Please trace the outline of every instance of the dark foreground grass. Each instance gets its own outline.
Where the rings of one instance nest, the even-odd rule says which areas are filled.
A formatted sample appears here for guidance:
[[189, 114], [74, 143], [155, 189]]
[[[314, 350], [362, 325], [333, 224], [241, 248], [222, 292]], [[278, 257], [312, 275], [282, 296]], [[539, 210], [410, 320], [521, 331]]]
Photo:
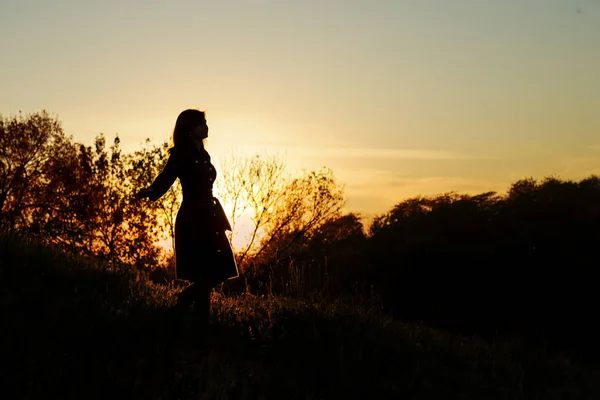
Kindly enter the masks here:
[[213, 313], [208, 333], [205, 338], [192, 310], [178, 311], [172, 308], [176, 288], [156, 285], [134, 272], [111, 271], [90, 260], [29, 242], [0, 238], [0, 283], [2, 291], [2, 397], [9, 399], [55, 398], [60, 399], [366, 399], [600, 399], [600, 373], [591, 367], [577, 364], [564, 355], [547, 353], [541, 346], [526, 345], [518, 340], [490, 343], [478, 338], [447, 334], [419, 325], [394, 322], [379, 313], [376, 308], [355, 301], [332, 303], [316, 299], [309, 300], [245, 295], [230, 298], [216, 292], [213, 296]]

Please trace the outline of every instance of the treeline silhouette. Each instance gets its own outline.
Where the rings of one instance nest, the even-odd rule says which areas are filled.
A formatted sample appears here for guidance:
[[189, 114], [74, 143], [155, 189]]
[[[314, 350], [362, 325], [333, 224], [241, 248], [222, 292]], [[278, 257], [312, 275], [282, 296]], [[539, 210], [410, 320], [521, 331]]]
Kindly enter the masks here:
[[[35, 240], [0, 235], [0, 292], [2, 296], [0, 319], [4, 339], [0, 342], [3, 366], [0, 375], [3, 399], [57, 398], [98, 399], [113, 398], [144, 399], [308, 399], [390, 399], [407, 398], [430, 399], [594, 399], [600, 397], [600, 370], [547, 350], [541, 345], [529, 346], [518, 340], [487, 340], [444, 332], [420, 324], [393, 321], [378, 308], [352, 301], [282, 296], [228, 295], [213, 291], [210, 328], [206, 337], [206, 328], [193, 310], [174, 307], [179, 290], [173, 285], [158, 285], [135, 271], [116, 270], [91, 257], [79, 255], [62, 246], [42, 244]], [[198, 342], [204, 336], [205, 347]]]
[[[555, 178], [521, 180], [512, 184], [505, 195], [492, 192], [473, 195], [451, 193], [403, 200], [364, 228], [359, 214], [342, 214], [343, 190], [329, 171], [309, 172], [299, 177], [284, 178], [280, 163], [254, 157], [244, 162], [230, 163], [231, 171], [222, 171], [226, 185], [222, 198], [252, 207], [255, 231], [247, 247], [237, 252], [243, 277], [223, 284], [223, 293], [245, 292], [305, 297], [316, 296], [332, 299], [357, 298], [380, 303], [384, 310], [399, 319], [418, 321], [453, 331], [486, 335], [519, 335], [572, 351], [593, 361], [600, 356], [594, 317], [598, 297], [595, 278], [600, 221], [600, 178], [594, 175], [577, 182]], [[0, 119], [0, 225], [3, 234], [23, 234], [67, 246], [119, 266], [127, 265], [163, 283], [173, 258], [156, 244], [171, 234], [180, 194], [176, 185], [159, 203], [137, 202], [132, 198], [137, 188], [147, 186], [165, 162], [167, 145], [153, 146], [148, 140], [142, 149], [131, 154], [122, 154], [117, 136], [107, 150], [104, 135], [97, 136], [94, 147], [78, 144], [63, 133], [59, 122], [44, 112]]]
[[[513, 183], [505, 196], [490, 192], [477, 195], [463, 195], [452, 193], [426, 197], [419, 196], [400, 202], [388, 212], [376, 218], [368, 230], [364, 231], [357, 216], [347, 215], [324, 224], [277, 266], [264, 265], [262, 274], [254, 270], [253, 286], [260, 286], [260, 282], [272, 282], [268, 289], [278, 293], [303, 294], [312, 288], [339, 295], [378, 293], [386, 310], [401, 320], [423, 321], [432, 326], [460, 332], [495, 336], [520, 335], [535, 341], [547, 341], [551, 347], [574, 351], [587, 359], [598, 359], [600, 348], [597, 337], [600, 332], [595, 319], [598, 296], [597, 270], [600, 238], [600, 177], [592, 176], [577, 182], [548, 177], [539, 183], [531, 178]], [[299, 275], [303, 276], [299, 285], [293, 286]]]
[[404, 201], [376, 220], [371, 228], [370, 251], [376, 273], [375, 279], [394, 314], [405, 318], [422, 318], [437, 324], [488, 332], [512, 333], [519, 332], [538, 338], [548, 337], [564, 343], [595, 344], [598, 331], [593, 317], [598, 298], [596, 275], [598, 241], [600, 237], [600, 178], [593, 176], [577, 182], [548, 178], [541, 182], [525, 179], [512, 184], [506, 196], [486, 193], [475, 196], [450, 194]]

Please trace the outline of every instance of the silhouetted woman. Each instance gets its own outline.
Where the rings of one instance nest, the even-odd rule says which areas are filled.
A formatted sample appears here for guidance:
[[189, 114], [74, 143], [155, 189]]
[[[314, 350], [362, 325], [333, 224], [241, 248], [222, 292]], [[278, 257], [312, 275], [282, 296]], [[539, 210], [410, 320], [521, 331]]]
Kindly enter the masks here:
[[169, 149], [169, 157], [166, 165], [150, 186], [139, 191], [137, 196], [155, 201], [165, 194], [177, 178], [179, 178], [183, 193], [183, 201], [176, 217], [175, 232], [176, 278], [187, 280], [193, 283], [179, 294], [178, 305], [188, 306], [194, 303], [196, 308], [208, 322], [210, 311], [210, 293], [213, 287], [226, 280], [238, 276], [238, 271], [229, 241], [225, 232], [231, 228], [221, 205], [212, 193], [213, 184], [216, 178], [216, 171], [205, 148], [205, 141], [208, 136], [208, 128], [204, 112], [192, 108], [179, 113], [173, 133], [173, 147]]

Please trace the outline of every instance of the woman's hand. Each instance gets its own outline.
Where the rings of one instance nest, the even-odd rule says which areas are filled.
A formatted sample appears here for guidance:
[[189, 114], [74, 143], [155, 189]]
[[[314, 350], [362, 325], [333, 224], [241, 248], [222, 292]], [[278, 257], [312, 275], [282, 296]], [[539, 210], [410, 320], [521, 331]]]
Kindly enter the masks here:
[[147, 198], [151, 196], [153, 192], [153, 191], [151, 187], [147, 187], [149, 188], [144, 188], [138, 191], [136, 195], [137, 200], [138, 199]]

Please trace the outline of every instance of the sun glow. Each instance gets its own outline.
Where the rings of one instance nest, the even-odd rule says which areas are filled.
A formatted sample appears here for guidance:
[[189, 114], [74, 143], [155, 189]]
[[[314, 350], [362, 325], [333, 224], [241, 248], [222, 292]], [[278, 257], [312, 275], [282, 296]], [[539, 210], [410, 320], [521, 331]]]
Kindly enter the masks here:
[[264, 229], [259, 228], [255, 233], [255, 228], [256, 226], [251, 209], [248, 205], [242, 205], [242, 208], [238, 204], [238, 209], [244, 210], [241, 214], [239, 210], [233, 218], [233, 205], [226, 201], [220, 200], [226, 214], [232, 226], [233, 230], [230, 234], [230, 241], [235, 252], [245, 252], [249, 246], [253, 247], [257, 245], [264, 236]]

